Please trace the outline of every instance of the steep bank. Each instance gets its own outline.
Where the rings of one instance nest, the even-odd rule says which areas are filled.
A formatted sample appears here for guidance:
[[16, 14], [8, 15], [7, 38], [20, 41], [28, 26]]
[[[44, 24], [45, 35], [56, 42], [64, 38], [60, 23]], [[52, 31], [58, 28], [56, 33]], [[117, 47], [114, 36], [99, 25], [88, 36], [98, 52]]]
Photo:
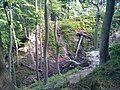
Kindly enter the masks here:
[[[94, 66], [98, 65], [99, 64], [98, 60], [100, 59], [95, 59], [100, 57], [98, 56], [94, 57], [91, 56], [94, 54], [95, 55], [99, 54], [97, 53], [99, 52], [89, 52], [88, 55], [89, 56], [93, 58], [92, 59], [96, 61], [92, 63], [90, 63], [92, 64], [88, 67], [78, 70], [73, 73], [66, 75], [57, 75], [50, 78], [49, 79], [49, 84], [45, 86], [41, 83], [43, 82], [37, 82], [34, 84], [33, 84], [26, 88], [26, 90], [57, 90], [55, 89], [62, 90], [120, 90], [120, 43], [117, 43], [112, 45], [109, 50], [110, 50], [110, 54], [111, 60], [110, 60], [105, 64], [96, 68], [96, 70]], [[91, 54], [91, 53], [94, 53], [92, 55]]]

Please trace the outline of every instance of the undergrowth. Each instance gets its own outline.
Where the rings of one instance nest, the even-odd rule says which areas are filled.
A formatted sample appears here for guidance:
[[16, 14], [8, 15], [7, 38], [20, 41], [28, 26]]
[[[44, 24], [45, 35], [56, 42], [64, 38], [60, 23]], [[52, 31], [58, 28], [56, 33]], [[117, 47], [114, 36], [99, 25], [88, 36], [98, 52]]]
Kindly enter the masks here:
[[90, 74], [84, 78], [80, 78], [80, 81], [79, 82], [74, 84], [70, 84], [67, 79], [68, 76], [72, 75], [72, 74], [77, 72], [80, 69], [78, 68], [77, 68], [68, 72], [67, 73], [62, 75], [63, 74], [59, 75], [55, 75], [49, 78], [49, 83], [47, 85], [43, 85], [43, 82], [41, 81], [35, 83], [26, 88], [25, 90], [120, 90], [120, 43], [116, 43], [112, 45], [111, 45], [109, 49], [109, 53], [110, 53], [111, 60], [110, 60], [106, 63], [102, 65], [97, 68]]

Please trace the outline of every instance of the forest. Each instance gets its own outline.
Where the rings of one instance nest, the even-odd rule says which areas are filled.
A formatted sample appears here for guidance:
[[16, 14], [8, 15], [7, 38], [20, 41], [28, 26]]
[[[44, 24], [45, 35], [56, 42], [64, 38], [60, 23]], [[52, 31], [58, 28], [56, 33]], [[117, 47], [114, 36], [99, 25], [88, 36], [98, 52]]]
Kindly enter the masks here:
[[120, 90], [120, 0], [0, 0], [0, 90]]

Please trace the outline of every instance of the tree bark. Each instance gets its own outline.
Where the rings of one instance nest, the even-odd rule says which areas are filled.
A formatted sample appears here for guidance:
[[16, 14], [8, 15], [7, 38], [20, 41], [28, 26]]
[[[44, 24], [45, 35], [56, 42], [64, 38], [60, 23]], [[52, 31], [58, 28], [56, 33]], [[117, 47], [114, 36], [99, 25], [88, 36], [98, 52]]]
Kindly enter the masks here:
[[16, 90], [16, 88], [12, 82], [9, 78], [7, 70], [5, 66], [4, 59], [3, 58], [2, 45], [1, 32], [0, 33], [0, 90]]
[[99, 4], [94, 3], [93, 0], [92, 0], [89, 2], [97, 8], [96, 17], [96, 22], [94, 34], [94, 49], [96, 50], [98, 47], [98, 33], [99, 21], [99, 17], [100, 9]]
[[36, 70], [37, 80], [39, 80], [39, 65], [38, 52], [38, 25], [36, 25], [36, 29], [35, 38], [36, 39], [35, 42], [35, 54], [36, 66]]
[[43, 56], [43, 52], [42, 39], [42, 29], [40, 29], [39, 39], [40, 41], [40, 65], [39, 63], [40, 67], [40, 68], [42, 72], [42, 66]]
[[96, 23], [94, 35], [94, 49], [96, 50], [98, 47], [98, 33], [99, 21], [99, 7], [97, 7], [96, 19]]
[[13, 62], [12, 57], [12, 53], [13, 39], [13, 29], [12, 16], [12, 10], [10, 6], [9, 18], [10, 17], [9, 30], [9, 36], [10, 40], [9, 45], [9, 57], [8, 55], [9, 61], [9, 65], [8, 63], [9, 67], [9, 77], [12, 81], [12, 65], [13, 67], [12, 62]]
[[35, 39], [35, 53], [36, 67], [36, 72], [37, 80], [39, 80], [39, 65], [38, 52], [38, 30], [39, 28], [38, 23], [38, 19], [37, 21], [38, 17], [38, 0], [35, 1], [36, 3], [35, 7], [36, 5], [36, 26]]
[[48, 82], [48, 66], [47, 53], [48, 42], [49, 34], [49, 21], [48, 8], [48, 4], [49, 0], [45, 0], [45, 14], [44, 12], [45, 20], [45, 36], [44, 49], [44, 54], [43, 52], [44, 56], [45, 65], [45, 69], [44, 72], [45, 70], [44, 80], [44, 84], [47, 84]]
[[[39, 63], [40, 67], [40, 68], [42, 72], [42, 66], [43, 56], [43, 52], [42, 39], [42, 29], [41, 28], [42, 26], [40, 24], [39, 34], [40, 32], [39, 36], [40, 46], [40, 65]], [[40, 1], [40, 12], [42, 9], [42, 7], [43, 3], [42, 5], [43, 1], [41, 0]], [[42, 20], [41, 16], [41, 12], [40, 15], [41, 20]]]
[[59, 44], [58, 37], [57, 32], [58, 34], [57, 25], [57, 16], [55, 14], [55, 19], [54, 30], [54, 34], [56, 47], [56, 57], [55, 55], [56, 63], [57, 73], [60, 74], [59, 61]]
[[108, 59], [109, 61], [109, 54], [108, 50], [109, 44], [109, 35], [111, 24], [112, 19], [114, 12], [115, 0], [107, 0], [106, 12], [105, 13], [103, 24], [101, 34], [100, 50], [100, 64], [105, 63]]
[[19, 66], [18, 55], [18, 45], [16, 36], [15, 31], [13, 28], [13, 36], [15, 44], [16, 50], [15, 54], [16, 52], [16, 58], [17, 66]]

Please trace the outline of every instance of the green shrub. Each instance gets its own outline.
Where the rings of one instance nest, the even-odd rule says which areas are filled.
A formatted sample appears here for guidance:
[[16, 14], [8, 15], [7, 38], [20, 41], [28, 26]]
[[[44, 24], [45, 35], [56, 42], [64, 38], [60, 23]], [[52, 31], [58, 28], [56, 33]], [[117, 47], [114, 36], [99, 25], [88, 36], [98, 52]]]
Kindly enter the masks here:
[[109, 50], [111, 58], [112, 59], [116, 58], [114, 59], [120, 59], [120, 42], [117, 43], [115, 43], [110, 46]]
[[67, 77], [78, 71], [80, 68], [81, 67], [78, 67], [74, 69], [67, 72], [68, 73], [57, 75], [59, 74], [57, 74], [53, 76], [48, 79], [48, 84], [46, 85], [44, 85], [42, 81], [37, 81], [37, 82], [33, 84], [28, 87], [26, 87], [30, 90], [58, 90], [56, 89], [61, 90], [63, 89], [64, 90], [64, 88], [68, 86], [69, 84], [69, 80], [68, 82]]

